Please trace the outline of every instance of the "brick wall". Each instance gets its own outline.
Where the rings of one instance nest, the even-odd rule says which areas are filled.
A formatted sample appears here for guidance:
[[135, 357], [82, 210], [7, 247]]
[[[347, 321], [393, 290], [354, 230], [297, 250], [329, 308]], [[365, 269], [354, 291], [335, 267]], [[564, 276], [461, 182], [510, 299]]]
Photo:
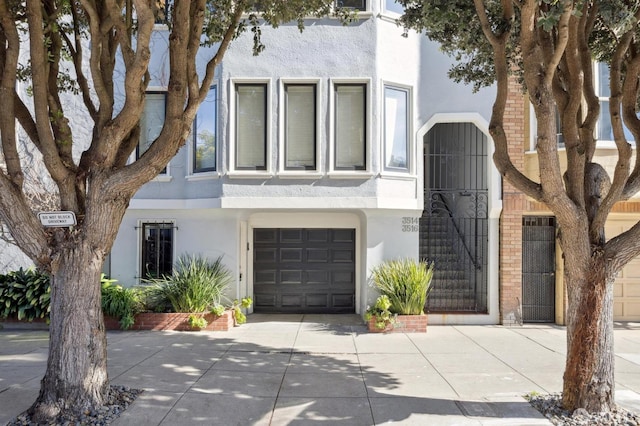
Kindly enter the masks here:
[[[525, 196], [506, 181], [503, 181], [503, 208], [500, 221], [500, 322], [504, 325], [522, 325], [522, 218], [525, 205]], [[519, 86], [515, 80], [511, 78], [504, 123], [505, 130], [509, 143], [509, 155], [516, 168], [524, 170], [524, 159], [525, 145], [528, 141], [526, 107], [525, 98]]]

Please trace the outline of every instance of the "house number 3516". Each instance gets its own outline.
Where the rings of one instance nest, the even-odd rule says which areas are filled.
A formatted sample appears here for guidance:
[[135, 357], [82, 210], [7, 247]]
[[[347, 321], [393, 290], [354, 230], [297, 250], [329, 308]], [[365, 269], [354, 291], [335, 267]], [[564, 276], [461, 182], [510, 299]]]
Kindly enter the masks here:
[[401, 228], [402, 232], [419, 232], [419, 218], [411, 217], [403, 217], [402, 219], [402, 223]]

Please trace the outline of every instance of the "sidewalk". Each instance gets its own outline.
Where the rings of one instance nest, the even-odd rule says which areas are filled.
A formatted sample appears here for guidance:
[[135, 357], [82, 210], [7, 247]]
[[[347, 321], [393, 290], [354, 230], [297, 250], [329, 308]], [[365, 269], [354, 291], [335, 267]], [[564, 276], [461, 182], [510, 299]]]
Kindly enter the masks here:
[[[109, 373], [112, 383], [146, 389], [113, 425], [305, 425], [318, 423], [344, 425], [372, 425], [390, 423], [405, 425], [544, 425], [550, 424], [522, 398], [523, 394], [534, 391], [545, 393], [561, 391], [565, 349], [565, 329], [554, 325], [532, 325], [516, 328], [496, 326], [429, 326], [427, 334], [369, 334], [358, 316], [284, 315], [249, 315], [247, 324], [227, 332], [196, 333], [184, 332], [108, 332]], [[35, 400], [46, 365], [48, 334], [45, 330], [0, 330], [0, 426], [22, 412]], [[640, 413], [640, 323], [618, 325], [615, 330], [617, 403]]]

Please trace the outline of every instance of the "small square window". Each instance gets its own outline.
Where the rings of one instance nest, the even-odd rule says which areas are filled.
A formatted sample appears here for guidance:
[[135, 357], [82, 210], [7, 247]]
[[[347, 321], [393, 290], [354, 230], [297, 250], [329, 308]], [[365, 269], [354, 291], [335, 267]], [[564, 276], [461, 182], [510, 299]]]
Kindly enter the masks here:
[[142, 250], [141, 257], [142, 261], [141, 270], [142, 279], [148, 279], [159, 278], [163, 276], [171, 276], [173, 267], [174, 223], [144, 223], [142, 226]]

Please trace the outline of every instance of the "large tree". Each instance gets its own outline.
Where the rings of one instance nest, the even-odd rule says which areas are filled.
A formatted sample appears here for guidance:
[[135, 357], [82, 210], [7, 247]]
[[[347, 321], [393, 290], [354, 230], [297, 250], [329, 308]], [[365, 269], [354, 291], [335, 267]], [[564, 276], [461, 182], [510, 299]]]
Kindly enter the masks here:
[[[101, 307], [99, 279], [103, 262], [111, 247], [128, 204], [138, 189], [158, 175], [185, 142], [199, 105], [206, 97], [216, 69], [231, 42], [249, 27], [253, 27], [254, 53], [261, 51], [260, 26], [265, 22], [274, 26], [284, 22], [296, 21], [302, 30], [304, 17], [337, 13], [343, 18], [351, 18], [349, 11], [332, 11], [333, 0], [195, 0], [185, 1], [121, 0], [0, 0], [0, 133], [2, 141], [2, 158], [0, 170], [0, 220], [6, 224], [20, 249], [51, 277], [51, 312], [49, 357], [39, 396], [30, 410], [35, 421], [46, 421], [66, 412], [80, 413], [89, 408], [102, 405], [109, 389], [106, 365], [106, 339]], [[168, 78], [164, 126], [158, 136], [140, 158], [131, 163], [130, 158], [138, 144], [146, 90], [153, 70], [149, 69], [153, 33], [158, 19], [166, 21], [168, 36]], [[51, 183], [60, 210], [75, 212], [78, 225], [64, 228], [45, 228], [40, 222], [29, 199], [29, 186], [25, 178], [25, 161], [30, 160], [22, 154], [18, 134], [26, 134], [29, 146], [38, 150], [43, 172]], [[79, 132], [69, 119], [70, 114], [92, 124], [89, 134]], [[26, 87], [25, 93], [18, 93], [17, 87]], [[259, 9], [261, 21], [252, 12]]]
[[[529, 197], [546, 205], [556, 217], [559, 228], [559, 241], [564, 257], [564, 281], [568, 293], [567, 338], [568, 346], [562, 400], [566, 409], [583, 408], [591, 412], [610, 411], [614, 405], [613, 286], [616, 275], [629, 261], [640, 254], [640, 223], [620, 235], [607, 241], [604, 230], [606, 220], [616, 202], [629, 199], [640, 190], [640, 159], [632, 160], [634, 151], [625, 134], [625, 125], [634, 141], [640, 141], [640, 122], [638, 115], [640, 56], [640, 2], [623, 0], [398, 0], [408, 8], [402, 22], [406, 27], [423, 30], [457, 60], [450, 72], [452, 78], [480, 86], [495, 83], [497, 90], [489, 130], [495, 144], [494, 161], [503, 178]], [[519, 78], [535, 114], [535, 142], [540, 173], [536, 180], [526, 176], [510, 159], [508, 147], [512, 144], [522, 145], [520, 140], [509, 140], [505, 131], [505, 113], [510, 78]], [[610, 89], [609, 108], [602, 116], [610, 118], [618, 157], [611, 177], [597, 161], [595, 128], [601, 114], [599, 99], [594, 87], [594, 60], [604, 62], [610, 68], [610, 81], [601, 82]], [[566, 161], [566, 170], [562, 165], [557, 139], [557, 123], [564, 138]]]

